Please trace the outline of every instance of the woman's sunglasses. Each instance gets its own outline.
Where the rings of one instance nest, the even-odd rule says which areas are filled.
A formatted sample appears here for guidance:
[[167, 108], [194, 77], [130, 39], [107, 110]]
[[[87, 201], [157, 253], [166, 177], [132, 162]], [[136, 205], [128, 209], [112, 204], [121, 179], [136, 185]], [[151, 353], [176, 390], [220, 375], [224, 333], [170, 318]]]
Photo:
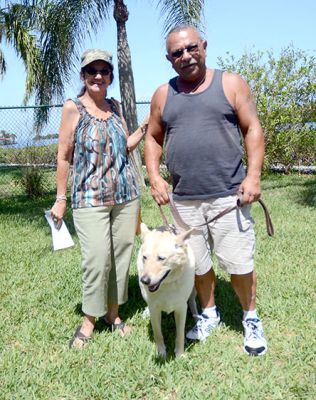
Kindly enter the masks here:
[[94, 76], [98, 74], [101, 74], [103, 76], [108, 76], [111, 72], [111, 70], [107, 68], [106, 68], [99, 70], [96, 69], [92, 67], [86, 67], [84, 71], [88, 73], [89, 75]]

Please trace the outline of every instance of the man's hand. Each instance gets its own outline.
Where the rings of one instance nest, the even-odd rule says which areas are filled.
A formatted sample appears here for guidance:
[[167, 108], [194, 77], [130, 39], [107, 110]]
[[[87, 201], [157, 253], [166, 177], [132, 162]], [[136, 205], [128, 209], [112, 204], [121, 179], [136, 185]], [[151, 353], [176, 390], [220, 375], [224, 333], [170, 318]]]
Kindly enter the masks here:
[[170, 191], [169, 184], [160, 176], [157, 177], [151, 181], [151, 193], [155, 201], [160, 205], [164, 205], [168, 203], [169, 201], [168, 192]]
[[248, 204], [258, 201], [261, 195], [261, 186], [260, 179], [259, 177], [255, 177], [249, 176], [247, 175], [245, 179], [242, 182], [238, 190], [242, 193], [243, 197], [243, 203]]

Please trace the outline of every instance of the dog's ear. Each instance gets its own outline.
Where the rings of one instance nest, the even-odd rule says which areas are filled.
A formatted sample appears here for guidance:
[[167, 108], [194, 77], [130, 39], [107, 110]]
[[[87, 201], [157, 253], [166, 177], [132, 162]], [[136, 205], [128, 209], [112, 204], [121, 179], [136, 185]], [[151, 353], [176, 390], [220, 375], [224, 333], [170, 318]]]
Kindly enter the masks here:
[[143, 239], [150, 230], [149, 229], [146, 224], [142, 222], [140, 226], [141, 234], [141, 238], [143, 241]]
[[181, 233], [177, 235], [176, 239], [176, 243], [180, 245], [184, 243], [184, 242], [190, 235], [194, 229], [195, 228], [192, 228], [188, 230]]

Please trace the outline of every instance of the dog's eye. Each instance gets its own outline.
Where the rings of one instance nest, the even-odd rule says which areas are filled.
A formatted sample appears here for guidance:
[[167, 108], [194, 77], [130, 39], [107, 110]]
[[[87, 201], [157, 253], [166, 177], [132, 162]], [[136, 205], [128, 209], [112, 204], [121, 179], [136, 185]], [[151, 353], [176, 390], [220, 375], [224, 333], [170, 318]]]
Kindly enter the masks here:
[[166, 257], [163, 257], [159, 256], [157, 257], [159, 261], [163, 261], [166, 260]]
[[147, 256], [143, 255], [143, 259], [144, 261], [147, 260]]

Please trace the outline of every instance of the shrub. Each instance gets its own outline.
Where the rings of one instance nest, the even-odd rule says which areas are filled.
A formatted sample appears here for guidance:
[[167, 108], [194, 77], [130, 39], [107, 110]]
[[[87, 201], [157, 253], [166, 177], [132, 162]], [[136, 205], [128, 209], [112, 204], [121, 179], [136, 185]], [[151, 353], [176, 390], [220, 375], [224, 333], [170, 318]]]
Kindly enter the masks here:
[[265, 163], [266, 168], [276, 164], [281, 164], [285, 167], [290, 167], [294, 165], [314, 165], [316, 150], [316, 58], [304, 51], [289, 46], [281, 51], [279, 57], [275, 56], [272, 51], [260, 52], [250, 52], [245, 54], [238, 59], [228, 53], [226, 58], [219, 58], [219, 66], [223, 69], [236, 72], [243, 76], [251, 88], [256, 104], [260, 120], [265, 133], [265, 142], [266, 146]]
[[32, 198], [36, 198], [42, 196], [44, 192], [43, 172], [40, 168], [36, 167], [27, 167], [22, 171], [22, 175], [15, 180], [16, 185], [21, 186], [25, 191], [28, 197]]

